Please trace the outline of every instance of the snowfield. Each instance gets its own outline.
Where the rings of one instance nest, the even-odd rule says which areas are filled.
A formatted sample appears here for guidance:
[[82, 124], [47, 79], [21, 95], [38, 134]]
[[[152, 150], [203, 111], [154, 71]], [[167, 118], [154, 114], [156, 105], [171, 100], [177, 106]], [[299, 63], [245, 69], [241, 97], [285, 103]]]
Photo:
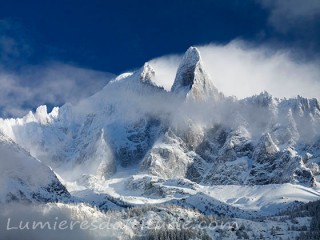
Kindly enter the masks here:
[[[252, 186], [230, 185], [225, 185], [205, 186], [194, 183], [187, 179], [162, 179], [154, 176], [146, 175], [131, 175], [133, 176], [120, 178], [116, 177], [109, 180], [103, 181], [95, 179], [88, 180], [86, 187], [72, 183], [64, 183], [71, 194], [89, 201], [97, 203], [101, 201], [101, 196], [106, 195], [124, 202], [131, 206], [149, 205], [170, 203], [173, 200], [185, 200], [193, 207], [201, 211], [201, 195], [205, 196], [211, 200], [208, 201], [231, 206], [238, 210], [242, 210], [248, 212], [248, 216], [266, 216], [273, 215], [288, 208], [293, 202], [308, 202], [320, 199], [320, 193], [319, 189], [289, 183], [285, 184], [275, 184]], [[232, 215], [237, 214], [236, 212], [224, 212], [225, 215]]]
[[[285, 239], [294, 239], [310, 233], [316, 240], [319, 235], [317, 212], [317, 202], [309, 203], [320, 199], [320, 106], [317, 99], [309, 99], [299, 96], [289, 99], [278, 99], [266, 92], [240, 100], [225, 96], [215, 87], [214, 82], [206, 72], [199, 50], [193, 46], [184, 54], [171, 90], [163, 87], [151, 65], [147, 63], [135, 72], [122, 74], [108, 84], [100, 91], [74, 105], [67, 103], [60, 107], [55, 107], [49, 114], [45, 105], [21, 118], [13, 119], [0, 119], [0, 207], [1, 229], [12, 215], [13, 220], [33, 218], [53, 220], [60, 216], [68, 221], [90, 221], [94, 229], [78, 229], [74, 231], [56, 232], [38, 230], [34, 235], [28, 231], [24, 239], [43, 239], [56, 239], [55, 236], [74, 237], [81, 239]], [[96, 226], [109, 220], [119, 227], [105, 231]], [[5, 231], [4, 239], [15, 239], [20, 233], [16, 231]], [[181, 229], [188, 221], [190, 229]], [[161, 223], [161, 228], [148, 228]]]

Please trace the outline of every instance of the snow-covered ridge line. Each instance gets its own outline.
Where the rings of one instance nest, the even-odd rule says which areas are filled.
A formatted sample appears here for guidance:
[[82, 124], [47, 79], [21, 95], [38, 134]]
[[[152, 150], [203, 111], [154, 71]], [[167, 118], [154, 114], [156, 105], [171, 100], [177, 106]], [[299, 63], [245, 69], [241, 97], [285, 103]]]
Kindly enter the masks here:
[[1, 152], [0, 160], [1, 164], [0, 173], [0, 202], [2, 203], [14, 201], [31, 202], [44, 202], [51, 201], [51, 202], [67, 200], [71, 196], [67, 190], [60, 182], [52, 170], [37, 159], [33, 158], [30, 154], [16, 144], [10, 139], [0, 133], [0, 154]]
[[196, 48], [191, 47], [186, 53], [178, 69], [175, 81], [170, 92], [155, 84], [154, 79], [157, 74], [148, 63], [136, 72], [123, 74], [107, 84], [101, 91], [75, 105], [67, 104], [48, 113], [45, 106], [38, 107], [35, 113], [31, 112], [21, 119], [0, 119], [0, 130], [35, 157], [51, 167], [67, 182], [75, 182], [86, 189], [94, 179], [101, 181], [114, 178], [120, 169], [136, 168], [136, 173], [143, 173], [166, 179], [179, 178], [186, 179], [204, 186], [223, 185], [260, 185], [290, 183], [312, 187], [318, 185], [320, 174], [320, 108], [317, 99], [307, 99], [300, 97], [289, 99], [278, 99], [265, 92], [242, 100], [224, 97], [216, 88], [207, 74], [199, 52]]

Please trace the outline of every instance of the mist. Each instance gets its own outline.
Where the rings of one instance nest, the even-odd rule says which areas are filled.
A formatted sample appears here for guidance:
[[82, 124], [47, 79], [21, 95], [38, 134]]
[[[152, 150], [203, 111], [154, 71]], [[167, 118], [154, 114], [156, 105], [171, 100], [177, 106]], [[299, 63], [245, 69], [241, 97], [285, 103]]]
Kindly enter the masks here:
[[27, 66], [18, 71], [8, 70], [0, 66], [0, 117], [20, 117], [24, 115], [29, 111], [34, 109], [40, 105], [46, 104], [51, 107], [62, 105], [67, 102], [75, 103], [82, 99], [91, 95], [98, 91], [110, 81], [115, 76], [110, 73], [97, 71], [83, 68], [72, 65], [56, 62], [51, 62], [46, 64], [38, 66]]
[[[112, 218], [111, 221], [107, 215], [94, 208], [82, 203], [74, 204], [53, 203], [41, 204], [6, 203], [5, 203], [0, 206], [0, 230], [1, 234], [0, 239], [21, 239], [22, 235], [24, 240], [37, 240], [46, 239], [50, 240], [59, 239], [77, 239], [81, 240], [92, 239], [114, 239], [120, 235], [124, 228], [112, 229], [113, 225], [119, 224], [117, 221], [121, 221], [120, 219]], [[39, 224], [36, 229], [32, 229], [33, 222], [45, 224], [46, 222], [50, 224], [50, 229], [47, 224], [42, 230]], [[20, 229], [19, 225], [21, 221], [22, 226], [29, 225], [29, 229]], [[61, 222], [65, 222], [62, 228], [58, 227]], [[110, 228], [106, 228], [108, 223], [110, 223]], [[73, 224], [73, 228], [69, 226]], [[83, 223], [83, 227], [79, 226]]]
[[[225, 45], [213, 44], [198, 46], [207, 72], [216, 87], [226, 96], [235, 96], [240, 99], [266, 91], [279, 98], [290, 98], [299, 95], [310, 98], [320, 98], [320, 59], [315, 59], [308, 61], [298, 59], [293, 49], [279, 49], [264, 45], [255, 46], [246, 41], [235, 40]], [[0, 109], [1, 117], [21, 117], [31, 110], [42, 104], [46, 104], [50, 106], [60, 106], [67, 102], [76, 103], [101, 90], [115, 75], [110, 73], [97, 71], [57, 62], [52, 62], [39, 66], [27, 66], [18, 72], [12, 72], [0, 67]], [[170, 92], [182, 55], [175, 54], [149, 60], [150, 65], [155, 69], [155, 83]]]
[[[278, 49], [266, 45], [254, 46], [248, 42], [239, 40], [235, 40], [224, 45], [213, 44], [198, 46], [203, 61], [207, 71], [216, 87], [226, 96], [235, 96], [240, 99], [261, 93], [261, 92], [266, 91], [278, 98], [291, 98], [299, 95], [310, 98], [320, 98], [320, 60], [318, 59], [308, 61], [297, 58], [293, 49]], [[178, 67], [181, 56], [177, 55], [170, 55], [151, 60], [150, 63], [156, 72], [156, 83], [168, 90], [170, 89], [173, 83], [176, 71]]]

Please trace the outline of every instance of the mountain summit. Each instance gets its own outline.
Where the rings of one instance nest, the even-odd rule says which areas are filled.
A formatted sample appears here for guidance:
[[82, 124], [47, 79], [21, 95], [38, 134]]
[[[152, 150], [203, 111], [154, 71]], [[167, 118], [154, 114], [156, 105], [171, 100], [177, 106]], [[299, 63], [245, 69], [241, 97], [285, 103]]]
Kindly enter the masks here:
[[200, 100], [211, 98], [217, 99], [219, 95], [218, 91], [214, 85], [208, 74], [206, 73], [200, 54], [199, 50], [195, 47], [190, 47], [185, 53], [177, 71], [174, 83], [171, 89], [171, 91], [180, 95], [185, 96], [189, 99]]
[[320, 180], [319, 162], [320, 156], [320, 109], [317, 99], [305, 99], [300, 97], [292, 99], [277, 99], [266, 93], [240, 100], [222, 97], [207, 74], [198, 49], [191, 46], [185, 54], [178, 69], [171, 93], [162, 88], [159, 79], [155, 82], [155, 72], [148, 63], [136, 72], [122, 74], [108, 84], [99, 92], [76, 105], [67, 104], [49, 114], [44, 106], [39, 108], [34, 115], [32, 113], [21, 119], [0, 119], [0, 130], [42, 163], [49, 165], [64, 181], [77, 182], [83, 187], [99, 179], [111, 179], [125, 169], [134, 169], [138, 174], [142, 173], [164, 179], [183, 178], [196, 183], [208, 185], [244, 185], [249, 184], [258, 185], [292, 183], [298, 183], [307, 186], [315, 186]]
[[[136, 71], [122, 74], [106, 85], [102, 90], [78, 103], [55, 107], [50, 114], [44, 105], [20, 119], [0, 119], [0, 208], [0, 229], [7, 218], [16, 216], [8, 212], [6, 203], [18, 202], [35, 204], [27, 209], [43, 210], [43, 218], [58, 216], [77, 223], [85, 220], [95, 222], [92, 229], [107, 222], [123, 232], [116, 239], [128, 239], [136, 236], [140, 239], [150, 239], [171, 236], [175, 239], [187, 238], [210, 239], [197, 234], [193, 236], [179, 228], [168, 232], [160, 232], [153, 236], [148, 231], [154, 228], [154, 220], [162, 226], [169, 222], [179, 227], [186, 220], [191, 223], [190, 229], [194, 229], [203, 221], [213, 239], [235, 239], [239, 238], [256, 239], [256, 232], [263, 232], [260, 238], [269, 239], [291, 238], [299, 234], [292, 229], [309, 230], [316, 222], [303, 212], [308, 208], [303, 207], [292, 215], [287, 215], [287, 210], [306, 202], [320, 199], [320, 106], [318, 100], [299, 97], [290, 99], [278, 99], [266, 92], [242, 99], [223, 97], [206, 73], [198, 48], [191, 47], [186, 52], [178, 69], [171, 92], [163, 88], [163, 72], [156, 73], [148, 63]], [[222, 223], [228, 218], [243, 227], [237, 229]], [[224, 231], [212, 231], [212, 223], [226, 227]], [[18, 237], [3, 237], [7, 239], [15, 239], [29, 231], [15, 231]], [[28, 219], [22, 216], [35, 216], [22, 212], [17, 219]], [[23, 230], [29, 229], [28, 221], [23, 221]], [[110, 230], [101, 229], [110, 239]], [[94, 230], [83, 239], [92, 239]], [[279, 238], [274, 234], [275, 230], [283, 235]], [[58, 209], [62, 214], [57, 215], [52, 209]], [[99, 235], [96, 239], [101, 239], [104, 235]], [[244, 235], [246, 230], [251, 234]]]
[[146, 62], [142, 68], [141, 68], [139, 72], [141, 81], [146, 82], [152, 82], [150, 83], [154, 84], [153, 81], [155, 77], [155, 72], [154, 70], [148, 62]]

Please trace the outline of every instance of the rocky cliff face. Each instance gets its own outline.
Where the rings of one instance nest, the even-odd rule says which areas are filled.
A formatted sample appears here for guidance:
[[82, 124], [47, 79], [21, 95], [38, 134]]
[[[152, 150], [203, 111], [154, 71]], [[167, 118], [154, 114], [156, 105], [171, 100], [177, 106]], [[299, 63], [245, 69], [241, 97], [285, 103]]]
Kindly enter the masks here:
[[171, 89], [171, 92], [187, 98], [188, 99], [198, 100], [219, 99], [220, 95], [210, 78], [206, 72], [198, 49], [194, 47], [190, 47], [185, 54], [178, 68], [175, 80]]
[[[167, 178], [180, 177], [186, 177], [193, 181], [208, 184], [259, 184], [284, 183], [288, 182], [305, 184], [313, 186], [318, 175], [318, 169], [315, 165], [303, 160], [303, 155], [308, 154], [305, 150], [310, 144], [316, 142], [319, 137], [319, 105], [316, 99], [306, 99], [299, 97], [295, 99], [281, 100], [273, 97], [266, 92], [240, 101], [224, 98], [216, 89], [204, 71], [199, 53], [195, 48], [189, 48], [179, 67], [175, 81], [171, 91], [185, 97], [185, 102], [189, 102], [190, 98], [199, 102], [199, 106], [209, 99], [212, 106], [218, 105], [221, 107], [213, 107], [209, 110], [216, 111], [217, 115], [224, 116], [221, 121], [216, 122], [215, 117], [210, 124], [200, 124], [196, 121], [191, 120], [181, 123], [186, 126], [170, 127], [157, 143], [147, 154], [142, 163], [142, 169], [158, 176]], [[313, 168], [307, 168], [308, 164]]]
[[58, 173], [73, 180], [84, 179], [83, 175], [109, 179], [121, 168], [135, 168], [142, 172], [165, 178], [187, 178], [194, 182], [211, 185], [218, 184], [242, 184], [299, 183], [311, 186], [319, 180], [320, 137], [320, 108], [317, 100], [299, 97], [292, 99], [277, 99], [266, 93], [240, 100], [224, 97], [216, 88], [207, 74], [199, 52], [196, 48], [192, 47], [186, 53], [178, 69], [172, 89], [168, 92], [154, 82], [155, 72], [150, 65], [146, 64], [136, 72], [123, 74], [118, 77], [98, 93], [74, 106], [67, 104], [60, 108], [55, 108], [51, 114], [43, 107], [21, 119], [0, 119], [0, 129], [17, 143], [29, 151], [34, 156], [53, 167]]

